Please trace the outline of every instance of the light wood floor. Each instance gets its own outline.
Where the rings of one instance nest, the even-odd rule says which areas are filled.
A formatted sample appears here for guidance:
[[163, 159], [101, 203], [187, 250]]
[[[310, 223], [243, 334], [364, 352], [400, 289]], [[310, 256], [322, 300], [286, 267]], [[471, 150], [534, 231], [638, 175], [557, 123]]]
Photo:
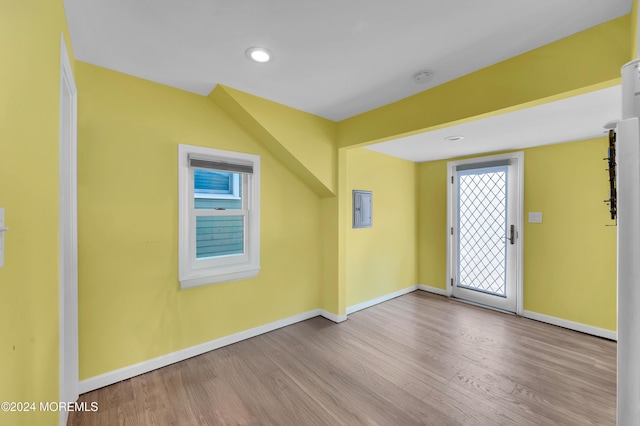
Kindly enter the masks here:
[[348, 321], [338, 325], [322, 318], [315, 318], [205, 354], [81, 396], [80, 401], [99, 402], [98, 413], [71, 413], [69, 425], [256, 425], [418, 425], [615, 425], [616, 379], [616, 343], [522, 318], [487, 310], [418, 291], [350, 315]]

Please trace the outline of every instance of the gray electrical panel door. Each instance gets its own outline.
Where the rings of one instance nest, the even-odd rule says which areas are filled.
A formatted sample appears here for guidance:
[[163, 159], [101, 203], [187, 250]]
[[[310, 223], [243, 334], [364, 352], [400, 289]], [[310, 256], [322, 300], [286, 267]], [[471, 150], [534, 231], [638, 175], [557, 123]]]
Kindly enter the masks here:
[[353, 190], [353, 228], [372, 228], [372, 191]]

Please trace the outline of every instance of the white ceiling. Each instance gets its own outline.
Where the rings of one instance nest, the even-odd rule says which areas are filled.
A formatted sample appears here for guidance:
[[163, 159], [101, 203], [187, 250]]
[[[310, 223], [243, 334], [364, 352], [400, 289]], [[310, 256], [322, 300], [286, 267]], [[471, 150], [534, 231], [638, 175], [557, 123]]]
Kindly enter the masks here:
[[[581, 140], [602, 136], [606, 131], [602, 128], [607, 122], [621, 118], [622, 95], [620, 85], [578, 96], [470, 122], [368, 146], [371, 150], [417, 162], [430, 161], [493, 152]], [[445, 137], [462, 134], [465, 138], [460, 141], [446, 141]]]
[[[203, 95], [208, 94], [218, 83], [334, 120], [340, 120], [408, 96], [630, 12], [632, 0], [267, 0], [64, 0], [76, 59]], [[245, 49], [252, 46], [263, 46], [273, 51], [274, 60], [266, 64], [253, 63], [244, 56]], [[432, 82], [420, 85], [412, 81], [412, 74], [424, 68], [435, 72]]]

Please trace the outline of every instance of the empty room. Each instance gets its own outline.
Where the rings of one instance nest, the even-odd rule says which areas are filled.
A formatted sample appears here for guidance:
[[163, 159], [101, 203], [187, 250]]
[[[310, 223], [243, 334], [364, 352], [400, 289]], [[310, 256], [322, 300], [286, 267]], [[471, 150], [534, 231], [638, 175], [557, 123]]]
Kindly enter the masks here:
[[0, 0], [0, 425], [603, 425], [640, 425], [640, 295], [640, 87], [637, 0], [444, 1], [142, 0]]

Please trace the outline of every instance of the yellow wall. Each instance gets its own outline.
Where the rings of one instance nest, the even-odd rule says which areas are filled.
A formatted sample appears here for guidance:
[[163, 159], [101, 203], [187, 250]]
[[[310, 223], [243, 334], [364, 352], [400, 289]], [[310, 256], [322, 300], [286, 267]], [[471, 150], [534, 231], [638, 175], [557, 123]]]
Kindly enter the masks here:
[[[76, 66], [80, 105], [79, 128], [80, 361], [80, 375], [83, 379], [283, 318], [318, 308], [320, 304], [320, 198], [241, 128], [210, 99], [79, 62]], [[179, 143], [206, 146], [261, 155], [261, 272], [253, 279], [180, 290], [177, 277], [178, 198], [177, 189], [177, 147]]]
[[335, 289], [337, 295], [338, 311], [338, 315], [346, 315], [346, 310], [347, 288], [348, 284], [347, 279], [347, 237], [348, 227], [351, 222], [350, 211], [351, 195], [347, 183], [347, 175], [348, 151], [345, 149], [338, 149], [338, 209], [337, 213], [338, 237], [338, 274]]
[[605, 138], [541, 147], [525, 151], [525, 212], [534, 211], [543, 212], [543, 224], [525, 224], [524, 309], [552, 316], [611, 330], [616, 330], [616, 228], [611, 225], [608, 208], [602, 201], [608, 197], [608, 174], [604, 160], [608, 143]]
[[632, 10], [630, 16], [631, 29], [630, 32], [631, 45], [630, 50], [630, 60], [638, 58], [638, 0], [633, 0], [632, 5]]
[[208, 95], [270, 149], [289, 167], [315, 189], [317, 180], [322, 187], [316, 190], [320, 196], [329, 196], [335, 193], [336, 182], [337, 124], [332, 121], [228, 87], [219, 85]]
[[[608, 208], [603, 202], [608, 193], [608, 175], [604, 159], [608, 142], [605, 138], [525, 149], [525, 215], [531, 211], [543, 213], [543, 224], [524, 223], [524, 309], [543, 314], [610, 330], [616, 330], [616, 230], [608, 216]], [[446, 161], [419, 164], [419, 283], [445, 289], [446, 283]]]
[[[349, 197], [354, 189], [373, 191], [373, 228], [353, 229], [349, 222], [346, 236], [346, 306], [352, 306], [417, 284], [416, 262], [417, 258], [416, 213], [416, 163], [378, 153], [363, 148], [347, 150], [347, 184]], [[352, 203], [348, 202], [349, 219], [352, 214]]]
[[339, 268], [340, 264], [339, 255], [339, 233], [338, 210], [338, 197], [327, 197], [321, 199], [321, 243], [322, 251], [316, 254], [320, 256], [322, 264], [321, 269], [321, 276], [322, 284], [321, 289], [320, 308], [335, 314], [340, 314], [339, 301]]
[[[0, 206], [6, 208], [6, 224], [10, 229], [5, 238], [5, 266], [0, 269], [0, 395], [0, 401], [57, 401], [59, 389], [58, 297], [58, 193], [60, 75], [60, 33], [68, 33], [62, 1], [38, 0], [26, 2], [1, 0], [0, 7]], [[0, 412], [0, 425], [20, 425], [55, 424], [58, 414], [45, 412], [8, 414]]]
[[620, 69], [628, 60], [631, 47], [630, 26], [630, 14], [616, 19], [499, 63], [396, 102], [350, 118], [339, 123], [339, 146], [344, 147], [382, 140], [463, 119], [530, 102], [541, 100], [548, 102], [545, 98], [616, 79], [615, 83], [619, 85]]
[[446, 218], [447, 208], [447, 161], [435, 161], [418, 164], [418, 224], [417, 228], [418, 240], [418, 283], [429, 286], [444, 289], [446, 288], [446, 262], [447, 222]]

